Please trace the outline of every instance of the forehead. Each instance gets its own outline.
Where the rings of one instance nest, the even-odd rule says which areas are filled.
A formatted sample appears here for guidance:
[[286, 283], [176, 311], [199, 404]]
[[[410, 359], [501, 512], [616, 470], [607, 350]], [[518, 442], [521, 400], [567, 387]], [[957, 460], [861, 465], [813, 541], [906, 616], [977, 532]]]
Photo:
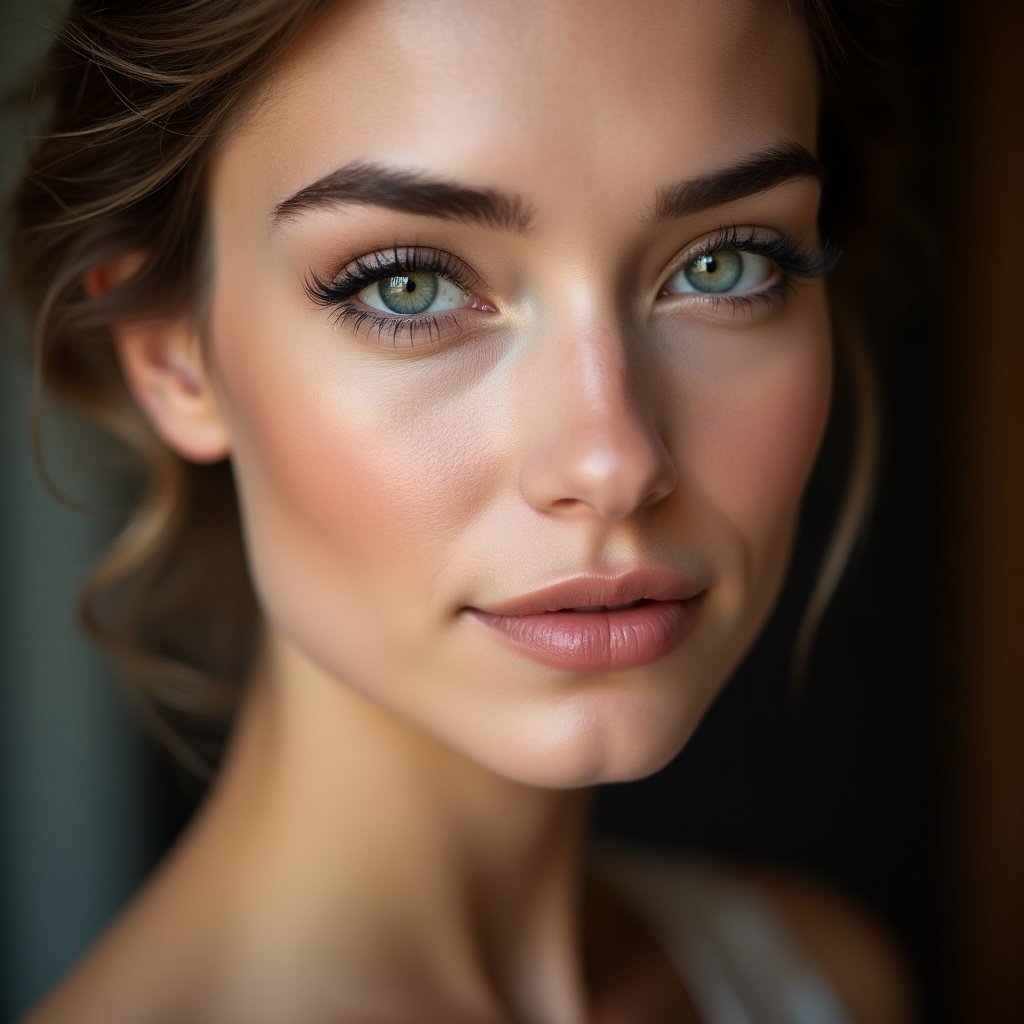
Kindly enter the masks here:
[[589, 189], [633, 188], [648, 180], [654, 185], [711, 170], [785, 140], [814, 147], [816, 116], [815, 75], [809, 40], [782, 0], [629, 0], [430, 0], [358, 0], [331, 6], [314, 20], [269, 79], [265, 92], [223, 146], [214, 166], [213, 183], [272, 209], [280, 199], [344, 163], [362, 159], [420, 169], [479, 185], [507, 187], [519, 192], [562, 194], [564, 201], [593, 204]]

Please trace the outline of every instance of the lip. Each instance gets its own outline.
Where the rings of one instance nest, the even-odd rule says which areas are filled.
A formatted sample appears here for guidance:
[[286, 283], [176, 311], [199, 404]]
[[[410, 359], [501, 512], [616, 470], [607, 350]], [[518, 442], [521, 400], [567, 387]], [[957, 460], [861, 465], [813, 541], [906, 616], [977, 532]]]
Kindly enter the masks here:
[[547, 666], [574, 671], [587, 672], [632, 668], [656, 662], [676, 649], [692, 632], [705, 588], [699, 583], [678, 573], [657, 569], [639, 569], [614, 577], [583, 575], [483, 608], [467, 608], [468, 612], [508, 646]]

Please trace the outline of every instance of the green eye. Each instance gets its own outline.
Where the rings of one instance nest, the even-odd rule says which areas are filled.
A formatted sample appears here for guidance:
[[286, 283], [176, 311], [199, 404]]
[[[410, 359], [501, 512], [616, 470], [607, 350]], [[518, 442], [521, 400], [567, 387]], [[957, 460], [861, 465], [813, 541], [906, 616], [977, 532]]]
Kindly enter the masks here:
[[384, 274], [356, 294], [361, 301], [373, 309], [400, 317], [413, 317], [425, 314], [433, 314], [462, 308], [469, 304], [471, 296], [460, 288], [445, 275], [427, 270], [412, 270], [395, 273], [392, 267], [392, 272]]
[[737, 248], [721, 248], [698, 256], [678, 271], [666, 283], [664, 288], [667, 295], [686, 294], [699, 294], [712, 295], [730, 293], [746, 293], [768, 284], [778, 273], [778, 267], [772, 260], [760, 254]]
[[741, 255], [738, 251], [726, 249], [698, 257], [684, 269], [683, 273], [687, 281], [698, 291], [716, 293], [725, 292], [733, 289], [742, 276], [744, 267]]
[[380, 299], [387, 310], [400, 314], [412, 315], [424, 313], [431, 305], [438, 293], [438, 277], [430, 272], [415, 272], [390, 277], [382, 280], [376, 285]]

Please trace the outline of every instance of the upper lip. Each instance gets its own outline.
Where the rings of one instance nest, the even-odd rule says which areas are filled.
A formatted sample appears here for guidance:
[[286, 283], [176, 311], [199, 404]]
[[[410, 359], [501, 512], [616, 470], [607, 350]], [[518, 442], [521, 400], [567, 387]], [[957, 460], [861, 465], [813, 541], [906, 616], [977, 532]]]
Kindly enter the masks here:
[[616, 576], [580, 575], [504, 601], [497, 602], [479, 610], [498, 616], [522, 616], [578, 608], [621, 605], [641, 600], [670, 601], [686, 600], [695, 597], [705, 589], [701, 584], [682, 574], [662, 569], [636, 569]]

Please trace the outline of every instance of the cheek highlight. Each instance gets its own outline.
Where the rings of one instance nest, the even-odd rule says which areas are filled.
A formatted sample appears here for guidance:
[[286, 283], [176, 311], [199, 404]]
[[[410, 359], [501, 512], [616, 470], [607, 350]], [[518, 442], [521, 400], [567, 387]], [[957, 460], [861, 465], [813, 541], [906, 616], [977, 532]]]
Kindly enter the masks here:
[[[353, 343], [321, 325], [298, 338], [292, 323], [246, 323], [245, 310], [225, 298], [218, 340], [220, 361], [232, 369], [224, 383], [253, 577], [266, 613], [314, 654], [329, 636], [348, 657], [369, 638], [346, 633], [370, 612], [380, 619], [382, 647], [420, 639], [430, 620], [449, 611], [428, 585], [431, 575], [446, 571], [453, 536], [464, 530], [498, 484], [500, 458], [509, 430], [506, 405], [483, 378], [475, 387], [417, 365], [383, 361], [371, 366], [345, 355]], [[395, 585], [409, 588], [396, 600]]]

